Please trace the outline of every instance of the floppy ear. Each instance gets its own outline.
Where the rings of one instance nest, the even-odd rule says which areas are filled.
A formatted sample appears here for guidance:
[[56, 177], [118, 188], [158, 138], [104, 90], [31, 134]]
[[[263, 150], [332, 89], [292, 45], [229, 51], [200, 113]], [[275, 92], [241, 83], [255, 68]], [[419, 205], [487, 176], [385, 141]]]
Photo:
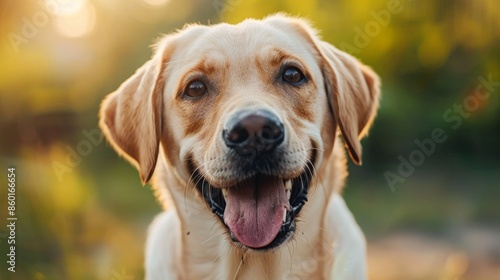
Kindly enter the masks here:
[[337, 49], [331, 45], [322, 41], [318, 41], [317, 46], [323, 59], [322, 70], [325, 82], [325, 86], [330, 104], [332, 110], [341, 130], [344, 140], [348, 148], [349, 153], [354, 163], [361, 164], [362, 150], [360, 139], [365, 136], [375, 116], [379, 105], [380, 89], [380, 81], [377, 75], [369, 68], [350, 55]]
[[162, 98], [164, 86], [162, 75], [165, 65], [162, 53], [158, 53], [141, 67], [115, 91], [108, 95], [101, 104], [99, 125], [107, 139], [118, 152], [138, 168], [143, 185], [148, 182], [154, 171], [158, 155], [162, 123], [163, 102]]

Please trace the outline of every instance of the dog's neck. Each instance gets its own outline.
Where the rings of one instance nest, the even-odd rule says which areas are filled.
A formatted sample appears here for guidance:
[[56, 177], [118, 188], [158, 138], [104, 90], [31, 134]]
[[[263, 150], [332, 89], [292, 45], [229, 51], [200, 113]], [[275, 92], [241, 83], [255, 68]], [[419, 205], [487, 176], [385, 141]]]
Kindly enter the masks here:
[[[333, 167], [334, 161], [327, 160], [321, 166], [321, 170], [317, 170], [319, 174], [326, 174], [326, 177], [316, 177], [312, 183], [308, 202], [304, 207], [297, 221], [297, 227], [293, 239], [276, 250], [260, 252], [238, 248], [232, 244], [226, 229], [218, 219], [211, 211], [193, 186], [189, 186], [176, 172], [174, 168], [166, 166], [165, 158], [160, 157], [155, 176], [155, 187], [164, 206], [170, 211], [176, 211], [179, 220], [180, 234], [178, 242], [172, 250], [179, 253], [176, 259], [180, 262], [177, 266], [184, 274], [180, 279], [235, 279], [247, 279], [248, 271], [252, 272], [248, 279], [286, 279], [296, 276], [300, 278], [322, 276], [317, 273], [324, 271], [322, 267], [329, 265], [332, 261], [330, 254], [332, 244], [322, 237], [323, 228], [324, 211], [331, 196], [336, 190], [331, 187], [342, 185], [335, 181], [339, 180], [343, 181], [346, 175], [345, 168], [341, 165]], [[333, 157], [345, 157], [342, 151], [333, 153]], [[321, 239], [326, 244], [317, 244]], [[261, 273], [262, 278], [255, 274]]]

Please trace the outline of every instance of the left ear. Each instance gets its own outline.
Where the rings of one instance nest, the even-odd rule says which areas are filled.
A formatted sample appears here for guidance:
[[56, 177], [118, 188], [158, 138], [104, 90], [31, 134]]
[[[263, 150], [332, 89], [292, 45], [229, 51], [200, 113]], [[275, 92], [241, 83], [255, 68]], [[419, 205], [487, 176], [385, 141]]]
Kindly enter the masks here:
[[380, 90], [380, 81], [377, 75], [369, 68], [350, 55], [337, 49], [326, 42], [320, 41], [317, 46], [323, 59], [322, 70], [326, 89], [331, 108], [338, 123], [352, 160], [357, 164], [361, 164], [362, 160], [362, 149], [360, 141], [366, 134], [375, 116], [379, 106]]

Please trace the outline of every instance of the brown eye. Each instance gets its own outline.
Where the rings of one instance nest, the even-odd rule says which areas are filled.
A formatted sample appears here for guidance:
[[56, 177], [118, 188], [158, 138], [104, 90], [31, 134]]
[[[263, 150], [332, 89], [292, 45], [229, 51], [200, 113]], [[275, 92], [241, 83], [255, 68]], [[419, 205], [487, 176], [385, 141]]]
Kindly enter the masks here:
[[204, 95], [208, 92], [208, 90], [205, 84], [199, 81], [194, 81], [189, 84], [186, 89], [185, 92], [186, 95], [192, 97], [200, 97]]
[[282, 79], [288, 83], [293, 84], [291, 85], [296, 85], [304, 81], [305, 80], [305, 76], [304, 75], [301, 71], [294, 67], [290, 67], [285, 70], [282, 75]]

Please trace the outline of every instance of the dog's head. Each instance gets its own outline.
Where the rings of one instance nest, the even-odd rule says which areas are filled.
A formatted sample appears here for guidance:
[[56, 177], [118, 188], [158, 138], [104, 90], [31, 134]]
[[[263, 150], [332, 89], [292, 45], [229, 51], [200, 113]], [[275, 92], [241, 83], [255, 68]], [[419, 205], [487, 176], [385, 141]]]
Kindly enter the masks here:
[[164, 37], [158, 44], [155, 55], [116, 91], [106, 97], [101, 109], [101, 127], [114, 147], [138, 168], [143, 182], [147, 182], [153, 174], [161, 145], [169, 167], [186, 183], [182, 188], [197, 187], [201, 198], [226, 227], [233, 241], [249, 248], [258, 249], [269, 249], [284, 243], [295, 231], [295, 220], [306, 201], [316, 169], [330, 154], [339, 128], [353, 161], [359, 164], [361, 160], [361, 138], [369, 127], [378, 106], [379, 92], [379, 78], [368, 68], [349, 55], [320, 40], [305, 21], [280, 15], [261, 20], [247, 20], [237, 25], [221, 24], [209, 27], [196, 25], [188, 26], [178, 33]]

